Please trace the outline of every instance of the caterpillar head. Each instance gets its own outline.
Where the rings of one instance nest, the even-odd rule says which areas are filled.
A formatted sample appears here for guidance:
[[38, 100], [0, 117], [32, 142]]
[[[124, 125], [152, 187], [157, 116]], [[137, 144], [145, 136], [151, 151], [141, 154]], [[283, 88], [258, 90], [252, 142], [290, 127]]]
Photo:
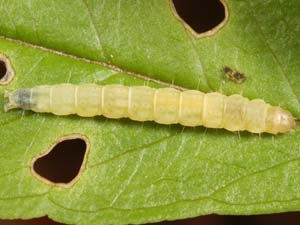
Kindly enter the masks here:
[[12, 92], [6, 91], [5, 90], [4, 97], [8, 99], [8, 101], [4, 106], [4, 111], [6, 112], [12, 109], [17, 108], [29, 109], [30, 108], [31, 100], [31, 89], [20, 89]]
[[268, 115], [266, 121], [266, 131], [273, 134], [281, 133], [285, 133], [290, 131], [291, 129], [295, 128], [296, 124], [295, 120], [293, 116], [290, 112], [279, 107], [271, 106], [268, 110]]

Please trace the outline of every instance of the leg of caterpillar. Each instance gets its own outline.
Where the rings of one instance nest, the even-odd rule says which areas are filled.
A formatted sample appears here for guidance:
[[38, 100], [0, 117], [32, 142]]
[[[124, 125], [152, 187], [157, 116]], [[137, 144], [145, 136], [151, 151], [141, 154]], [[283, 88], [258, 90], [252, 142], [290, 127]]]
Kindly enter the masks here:
[[15, 108], [29, 109], [38, 112], [47, 112], [62, 115], [76, 114], [87, 117], [101, 115], [110, 118], [120, 118], [127, 117], [133, 120], [142, 121], [147, 121], [152, 120], [162, 124], [170, 124], [179, 123], [185, 126], [198, 126], [202, 125], [211, 128], [224, 128], [231, 131], [241, 131], [245, 130], [255, 133], [259, 133], [266, 132], [274, 134], [287, 132], [294, 128], [295, 121], [291, 113], [279, 107], [272, 106], [259, 99], [250, 100], [240, 95], [236, 95], [226, 96], [219, 93], [209, 93], [205, 94], [199, 91], [189, 90], [181, 92], [172, 88], [164, 88], [156, 89], [148, 87], [140, 86], [129, 87], [121, 85], [110, 85], [100, 86], [92, 84], [88, 85], [83, 85], [62, 84], [50, 86], [38, 86], [31, 88], [17, 90], [11, 93], [4, 94], [9, 100], [5, 107], [5, 111]]

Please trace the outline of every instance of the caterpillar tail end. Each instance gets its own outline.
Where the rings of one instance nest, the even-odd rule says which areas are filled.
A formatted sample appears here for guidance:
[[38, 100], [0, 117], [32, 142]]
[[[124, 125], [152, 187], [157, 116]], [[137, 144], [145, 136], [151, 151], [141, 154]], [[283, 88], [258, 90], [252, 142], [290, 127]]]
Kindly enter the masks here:
[[17, 108], [15, 105], [8, 103], [7, 102], [4, 106], [4, 112], [7, 112], [12, 109]]
[[12, 109], [17, 108], [17, 105], [13, 103], [12, 98], [12, 92], [11, 92], [7, 90], [5, 90], [4, 95], [4, 99], [5, 97], [8, 101], [4, 106], [4, 112], [6, 112]]

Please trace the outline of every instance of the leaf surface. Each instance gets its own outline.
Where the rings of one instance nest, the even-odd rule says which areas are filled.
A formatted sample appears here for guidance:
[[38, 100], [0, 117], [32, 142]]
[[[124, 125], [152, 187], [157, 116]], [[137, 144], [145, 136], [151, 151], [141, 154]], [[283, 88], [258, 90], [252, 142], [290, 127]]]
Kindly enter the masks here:
[[[299, 174], [300, 160], [300, 133], [298, 128], [285, 135], [257, 135], [244, 132], [240, 134], [222, 130], [199, 128], [184, 128], [180, 125], [166, 126], [151, 122], [141, 123], [124, 119], [112, 120], [101, 117], [85, 118], [74, 116], [61, 117], [18, 110], [6, 113], [0, 109], [0, 192], [0, 218], [29, 218], [47, 215], [57, 221], [73, 224], [127, 224], [169, 220], [213, 213], [224, 214], [255, 214], [300, 210]], [[221, 91], [226, 94], [241, 93], [251, 99], [260, 98], [274, 105], [279, 105], [289, 110], [298, 118], [300, 111], [300, 78], [298, 74], [300, 67], [300, 38], [299, 16], [300, 5], [297, 0], [283, 1], [271, 0], [267, 1], [251, 0], [240, 1], [226, 0], [229, 18], [225, 26], [212, 37], [195, 38], [174, 15], [168, 1], [92, 1], [88, 0], [76, 1], [10, 1], [0, 0], [0, 52], [10, 58], [16, 76], [9, 85], [0, 86], [0, 108], [4, 106], [3, 90], [46, 84], [71, 83], [77, 84], [88, 83], [105, 84], [118, 83], [128, 85], [170, 86], [174, 83], [177, 87], [197, 89], [204, 91]], [[73, 186], [66, 188], [47, 184], [32, 174], [33, 159], [45, 153], [56, 141], [69, 134], [82, 134], [88, 138], [90, 146], [85, 167], [78, 180]], [[247, 80], [241, 85], [224, 80], [223, 66], [229, 66], [246, 74]]]

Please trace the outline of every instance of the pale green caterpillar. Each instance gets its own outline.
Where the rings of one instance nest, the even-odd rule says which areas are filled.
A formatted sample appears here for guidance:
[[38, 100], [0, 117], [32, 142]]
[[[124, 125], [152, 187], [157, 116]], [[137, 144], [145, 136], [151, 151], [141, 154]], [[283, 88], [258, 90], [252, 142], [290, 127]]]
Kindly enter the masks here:
[[156, 89], [144, 86], [135, 86], [131, 87], [120, 85], [108, 85], [100, 86], [92, 84], [85, 85], [60, 84], [51, 86], [38, 86], [31, 88], [21, 89], [5, 94], [9, 101], [5, 106], [5, 111], [15, 108], [21, 108], [38, 112], [46, 112], [58, 115], [64, 115], [75, 114], [85, 117], [90, 117], [98, 115], [102, 115], [108, 118], [121, 118], [126, 117], [138, 121], [154, 121], [161, 124], [172, 124], [179, 123], [185, 126], [203, 126], [211, 128], [224, 128], [231, 131], [241, 131], [246, 130], [253, 133], [261, 133], [265, 132], [274, 134], [281, 133], [286, 133], [295, 127], [295, 121], [291, 113], [279, 107], [270, 105], [259, 99], [250, 100], [240, 95], [236, 95], [226, 96], [215, 92], [206, 94], [195, 90], [179, 91], [172, 88], [162, 88]]

